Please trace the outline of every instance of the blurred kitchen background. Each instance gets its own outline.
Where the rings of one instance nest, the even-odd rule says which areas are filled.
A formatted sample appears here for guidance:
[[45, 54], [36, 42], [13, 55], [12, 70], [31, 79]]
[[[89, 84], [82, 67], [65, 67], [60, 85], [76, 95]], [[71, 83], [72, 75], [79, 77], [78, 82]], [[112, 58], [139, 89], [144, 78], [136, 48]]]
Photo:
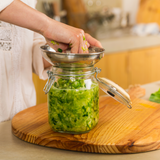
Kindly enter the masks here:
[[[129, 85], [140, 84], [144, 84], [160, 80], [160, 37], [159, 33], [160, 17], [160, 0], [38, 0], [36, 8], [50, 17], [56, 20], [76, 27], [81, 28], [91, 35], [99, 40], [102, 44], [105, 49], [105, 57], [95, 66], [103, 69], [99, 75], [99, 76], [108, 78], [116, 83], [125, 89], [129, 88]], [[42, 103], [47, 101], [47, 98], [43, 92], [43, 88], [46, 82], [41, 80], [35, 75], [33, 75], [33, 78], [37, 93], [37, 104]], [[100, 95], [106, 94], [104, 92], [100, 91]]]
[[[85, 0], [38, 0], [37, 6], [37, 10], [38, 10], [46, 14], [50, 17], [54, 19], [73, 26], [84, 29], [85, 31], [98, 38], [106, 38], [112, 36], [108, 31], [109, 30], [117, 29], [127, 27], [136, 23], [136, 15], [138, 8], [139, 0]], [[119, 36], [117, 32], [117, 35], [113, 35], [115, 36]], [[104, 32], [106, 32], [106, 35], [104, 35]]]

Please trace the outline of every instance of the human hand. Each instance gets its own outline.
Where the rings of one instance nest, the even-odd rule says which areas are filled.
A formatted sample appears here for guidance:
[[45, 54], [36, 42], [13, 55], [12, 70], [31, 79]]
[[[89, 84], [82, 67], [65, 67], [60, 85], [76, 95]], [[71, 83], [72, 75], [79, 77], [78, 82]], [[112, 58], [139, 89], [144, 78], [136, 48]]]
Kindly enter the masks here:
[[22, 27], [26, 28], [39, 33], [43, 35], [46, 39], [48, 43], [51, 47], [56, 48], [56, 45], [53, 46], [53, 42], [52, 44], [51, 41], [55, 41], [58, 42], [57, 48], [61, 48], [63, 50], [67, 49], [70, 45], [72, 54], [73, 53], [88, 53], [88, 50], [87, 50], [90, 45], [93, 46], [102, 47], [100, 43], [95, 39], [88, 34], [84, 33], [85, 32], [81, 29], [76, 28], [56, 21], [48, 17], [44, 14], [30, 7], [21, 1], [19, 0], [14, 0], [11, 4], [2, 11], [1, 12], [0, 16], [0, 20]]
[[98, 41], [94, 38], [88, 34], [86, 33], [81, 29], [76, 28], [56, 21], [50, 19], [48, 22], [47, 28], [45, 28], [42, 32], [43, 36], [45, 37], [47, 42], [51, 47], [57, 51], [59, 48], [63, 50], [65, 50], [70, 47], [72, 53], [88, 53], [88, 48], [89, 46], [93, 46], [102, 47], [99, 41]]

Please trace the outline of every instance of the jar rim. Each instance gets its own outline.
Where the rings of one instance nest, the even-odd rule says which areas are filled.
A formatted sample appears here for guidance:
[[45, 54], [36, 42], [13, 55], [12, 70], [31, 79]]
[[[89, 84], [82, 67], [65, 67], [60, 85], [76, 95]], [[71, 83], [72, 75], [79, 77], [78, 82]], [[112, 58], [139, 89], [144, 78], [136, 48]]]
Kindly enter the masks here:
[[73, 67], [61, 67], [53, 66], [52, 69], [52, 76], [83, 76], [95, 74], [95, 70], [94, 66], [86, 67], [75, 68]]
[[94, 67], [94, 65], [90, 66], [84, 67], [68, 67], [56, 66], [52, 66], [52, 68], [56, 68], [67, 69], [91, 69], [89, 68], [93, 69]]

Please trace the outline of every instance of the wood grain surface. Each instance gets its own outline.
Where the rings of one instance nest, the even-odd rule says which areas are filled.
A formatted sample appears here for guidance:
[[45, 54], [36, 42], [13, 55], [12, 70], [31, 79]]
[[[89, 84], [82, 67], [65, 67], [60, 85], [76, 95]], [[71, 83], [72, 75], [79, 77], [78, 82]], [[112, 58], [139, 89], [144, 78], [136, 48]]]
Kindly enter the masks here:
[[22, 111], [16, 115], [12, 120], [12, 128], [13, 134], [22, 140], [35, 144], [50, 147], [76, 151], [98, 153], [134, 153], [155, 150], [160, 148], [160, 104], [155, 103], [144, 100], [136, 98], [145, 95], [145, 90], [138, 87], [130, 87], [129, 92], [131, 96], [133, 109], [129, 109], [125, 106], [119, 103], [113, 99], [109, 97], [105, 96], [100, 97], [100, 117], [98, 125], [92, 130], [89, 133], [77, 135], [58, 133], [51, 130], [48, 121], [48, 116], [47, 103], [38, 105], [27, 109]]
[[159, 24], [160, 26], [160, 0], [141, 0], [140, 3], [139, 9], [137, 15], [137, 23], [150, 23], [155, 22]]
[[77, 0], [79, 1], [71, 0], [63, 0], [63, 7], [67, 12], [67, 16], [68, 24], [75, 27], [79, 28], [84, 29], [86, 28], [86, 24], [88, 20], [88, 15], [87, 10], [83, 1], [84, 0]]

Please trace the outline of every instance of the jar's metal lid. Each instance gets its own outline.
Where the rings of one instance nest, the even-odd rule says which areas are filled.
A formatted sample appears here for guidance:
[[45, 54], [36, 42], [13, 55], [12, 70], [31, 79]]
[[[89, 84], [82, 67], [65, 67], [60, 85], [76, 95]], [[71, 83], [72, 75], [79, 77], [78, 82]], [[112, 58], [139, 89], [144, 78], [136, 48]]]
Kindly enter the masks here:
[[70, 49], [69, 49], [63, 52], [65, 53], [58, 52], [52, 48], [48, 45], [44, 45], [40, 47], [42, 51], [42, 56], [50, 63], [54, 66], [65, 67], [87, 67], [92, 66], [98, 62], [101, 58], [103, 58], [105, 50], [103, 48], [93, 47], [89, 47], [88, 49], [89, 53], [87, 54], [75, 54], [70, 52]]
[[116, 100], [125, 105], [127, 105], [127, 107], [131, 109], [132, 108], [131, 104], [131, 100], [129, 94], [122, 88], [112, 81], [111, 81], [108, 79], [99, 77], [98, 79], [97, 77], [97, 80], [99, 84], [99, 86], [103, 91]]

